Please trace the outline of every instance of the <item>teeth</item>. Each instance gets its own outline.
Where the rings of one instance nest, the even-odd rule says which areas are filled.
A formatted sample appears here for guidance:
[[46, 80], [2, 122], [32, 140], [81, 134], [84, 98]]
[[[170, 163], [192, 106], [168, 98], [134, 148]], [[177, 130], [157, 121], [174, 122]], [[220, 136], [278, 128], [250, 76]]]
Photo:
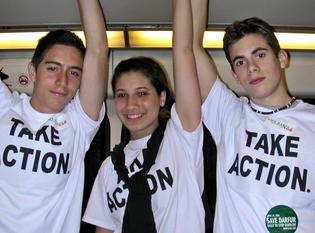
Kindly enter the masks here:
[[134, 114], [132, 115], [127, 115], [127, 118], [131, 119], [135, 119], [141, 117], [141, 114]]

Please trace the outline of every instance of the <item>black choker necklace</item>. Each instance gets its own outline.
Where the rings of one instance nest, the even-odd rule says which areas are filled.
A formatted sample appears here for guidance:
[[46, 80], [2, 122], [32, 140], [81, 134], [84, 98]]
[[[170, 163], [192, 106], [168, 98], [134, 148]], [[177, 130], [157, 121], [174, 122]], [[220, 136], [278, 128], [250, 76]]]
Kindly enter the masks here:
[[265, 112], [255, 109], [251, 104], [250, 98], [248, 101], [248, 104], [253, 111], [259, 114], [265, 115], [269, 115], [275, 113], [286, 109], [290, 107], [295, 102], [296, 98], [294, 97], [292, 97], [291, 101], [286, 105], [282, 107], [278, 108], [268, 112]]

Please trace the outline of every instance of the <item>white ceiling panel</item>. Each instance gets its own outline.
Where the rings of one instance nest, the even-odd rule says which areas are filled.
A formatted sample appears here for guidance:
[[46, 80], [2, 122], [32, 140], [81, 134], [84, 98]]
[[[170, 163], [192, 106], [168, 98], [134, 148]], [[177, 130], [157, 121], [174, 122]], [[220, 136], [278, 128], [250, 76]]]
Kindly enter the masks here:
[[[315, 0], [266, 0], [262, 1], [258, 0], [210, 0], [209, 11], [209, 23], [210, 27], [219, 25], [224, 26], [236, 20], [248, 17], [255, 16], [261, 17], [271, 24], [278, 27], [297, 27], [309, 29], [314, 29], [315, 19], [314, 8], [315, 10]], [[21, 27], [46, 27], [58, 25], [79, 25], [79, 18], [76, 0], [1, 0], [0, 4], [0, 28]], [[145, 24], [152, 25], [169, 25], [171, 22], [171, 0], [101, 0], [102, 5], [105, 13], [108, 25], [141, 25]]]

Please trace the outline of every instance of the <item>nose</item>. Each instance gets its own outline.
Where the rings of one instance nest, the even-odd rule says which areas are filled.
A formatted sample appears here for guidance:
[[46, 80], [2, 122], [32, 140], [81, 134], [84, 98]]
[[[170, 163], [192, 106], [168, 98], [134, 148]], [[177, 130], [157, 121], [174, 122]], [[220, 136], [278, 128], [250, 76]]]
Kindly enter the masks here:
[[60, 72], [58, 75], [57, 79], [57, 83], [62, 86], [67, 86], [68, 79], [67, 74], [66, 72]]
[[137, 98], [134, 96], [129, 96], [127, 102], [127, 106], [128, 108], [132, 108], [136, 106], [137, 104]]
[[259, 71], [259, 67], [255, 60], [252, 59], [248, 61], [248, 73], [251, 73]]

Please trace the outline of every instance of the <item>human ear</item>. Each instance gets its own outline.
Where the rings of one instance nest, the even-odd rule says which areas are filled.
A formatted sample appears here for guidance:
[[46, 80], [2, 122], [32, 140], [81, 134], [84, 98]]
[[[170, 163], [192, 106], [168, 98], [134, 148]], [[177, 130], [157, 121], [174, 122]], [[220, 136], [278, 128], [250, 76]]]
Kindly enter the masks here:
[[166, 91], [162, 91], [160, 95], [160, 107], [164, 107], [165, 106], [166, 98]]
[[36, 78], [36, 71], [33, 63], [31, 61], [28, 65], [28, 74], [30, 79], [34, 82], [35, 82]]
[[287, 52], [284, 50], [280, 50], [278, 54], [278, 58], [280, 62], [280, 67], [283, 69], [287, 68], [289, 64], [289, 58]]

